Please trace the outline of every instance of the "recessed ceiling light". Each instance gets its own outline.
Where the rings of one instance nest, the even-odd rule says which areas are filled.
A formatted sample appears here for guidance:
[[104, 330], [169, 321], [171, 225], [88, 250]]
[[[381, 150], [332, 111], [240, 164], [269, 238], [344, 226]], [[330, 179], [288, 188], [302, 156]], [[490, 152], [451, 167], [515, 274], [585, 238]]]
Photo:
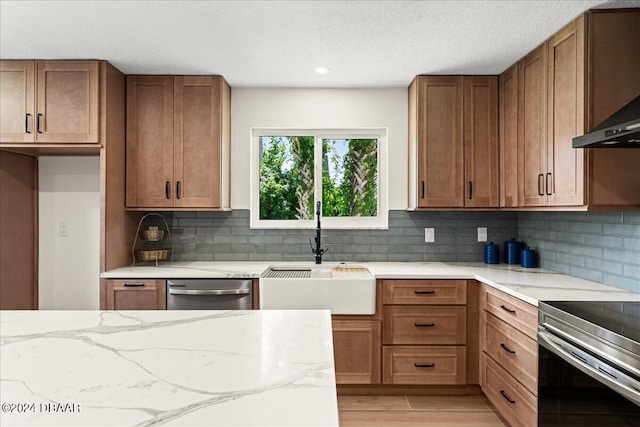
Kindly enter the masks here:
[[315, 72], [319, 74], [324, 74], [328, 73], [329, 69], [326, 67], [319, 67], [315, 69]]

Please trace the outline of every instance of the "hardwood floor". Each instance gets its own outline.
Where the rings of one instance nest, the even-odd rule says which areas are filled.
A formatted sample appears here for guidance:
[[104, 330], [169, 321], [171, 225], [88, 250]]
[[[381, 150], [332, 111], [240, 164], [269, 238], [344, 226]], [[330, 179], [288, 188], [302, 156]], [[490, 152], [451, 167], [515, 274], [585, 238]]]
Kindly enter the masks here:
[[502, 427], [506, 426], [484, 395], [462, 396], [372, 396], [338, 395], [339, 418], [341, 427], [401, 427], [425, 426], [436, 427], [442, 426], [471, 427]]

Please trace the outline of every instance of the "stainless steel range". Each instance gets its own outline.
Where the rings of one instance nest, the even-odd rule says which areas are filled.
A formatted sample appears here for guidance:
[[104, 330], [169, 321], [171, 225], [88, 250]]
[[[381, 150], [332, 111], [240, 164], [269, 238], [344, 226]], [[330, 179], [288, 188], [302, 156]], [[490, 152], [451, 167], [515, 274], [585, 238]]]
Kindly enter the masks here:
[[564, 302], [540, 302], [539, 307], [539, 327], [538, 331], [539, 353], [538, 426], [640, 426], [640, 302]]

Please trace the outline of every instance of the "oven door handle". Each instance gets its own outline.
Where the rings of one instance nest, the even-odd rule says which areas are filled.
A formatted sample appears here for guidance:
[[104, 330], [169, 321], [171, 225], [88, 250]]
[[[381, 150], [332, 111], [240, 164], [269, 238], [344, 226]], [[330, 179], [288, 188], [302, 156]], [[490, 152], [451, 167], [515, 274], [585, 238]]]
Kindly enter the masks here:
[[[558, 356], [574, 367], [609, 387], [637, 404], [640, 404], [640, 394], [632, 389], [633, 385], [627, 386], [619, 381], [613, 379], [610, 373], [605, 374], [600, 369], [582, 361], [572, 353], [583, 353], [581, 350], [562, 339], [548, 332], [539, 329], [538, 334], [538, 340], [539, 344]], [[557, 344], [557, 341], [561, 341], [563, 345]], [[562, 347], [567, 346], [569, 350]]]
[[202, 295], [216, 296], [225, 295], [250, 295], [250, 289], [215, 289], [197, 290], [175, 289], [170, 288], [169, 293], [173, 295], [195, 295], [193, 296]]

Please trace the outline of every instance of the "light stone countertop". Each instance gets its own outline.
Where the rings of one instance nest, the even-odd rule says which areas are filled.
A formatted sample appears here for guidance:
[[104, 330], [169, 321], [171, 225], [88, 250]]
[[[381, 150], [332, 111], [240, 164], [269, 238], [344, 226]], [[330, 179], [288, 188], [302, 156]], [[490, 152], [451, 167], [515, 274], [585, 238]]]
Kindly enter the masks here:
[[[539, 268], [525, 268], [505, 264], [489, 265], [483, 263], [407, 262], [348, 262], [347, 266], [364, 266], [378, 279], [475, 279], [536, 306], [539, 301], [564, 300], [627, 301], [640, 301], [640, 294], [591, 281], [557, 273]], [[315, 267], [313, 262], [274, 261], [270, 262], [255, 261], [214, 262], [197, 261], [168, 263], [158, 266], [131, 266], [119, 268], [102, 273], [101, 277], [125, 279], [139, 278], [158, 279], [181, 278], [257, 278], [271, 265]], [[339, 265], [334, 262], [327, 262], [320, 265], [326, 268]]]
[[338, 426], [338, 417], [330, 314], [328, 310], [253, 311], [0, 311], [0, 341], [2, 356], [0, 360], [0, 394], [3, 406], [0, 415], [0, 425], [79, 426], [109, 425], [126, 426], [165, 425], [248, 426]]

